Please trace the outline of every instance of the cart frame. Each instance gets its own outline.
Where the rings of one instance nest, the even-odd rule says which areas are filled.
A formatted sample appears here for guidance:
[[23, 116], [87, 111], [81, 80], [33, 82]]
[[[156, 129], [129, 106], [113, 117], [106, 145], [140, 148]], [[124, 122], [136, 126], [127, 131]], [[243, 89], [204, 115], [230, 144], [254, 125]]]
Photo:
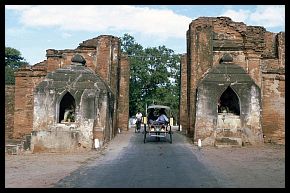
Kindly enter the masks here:
[[[172, 143], [172, 136], [173, 132], [172, 131], [173, 119], [171, 116], [171, 111], [169, 106], [159, 105], [150, 105], [146, 110], [146, 114], [147, 116], [143, 119], [144, 125], [144, 143], [146, 143], [147, 136], [148, 137], [156, 137], [156, 141], [160, 141], [160, 138], [164, 138], [167, 140], [169, 136], [169, 142]], [[158, 111], [162, 109], [163, 109], [168, 113], [166, 114], [170, 117], [169, 120], [171, 120], [167, 123], [163, 124], [159, 124], [155, 122], [151, 123], [149, 118], [148, 111]]]

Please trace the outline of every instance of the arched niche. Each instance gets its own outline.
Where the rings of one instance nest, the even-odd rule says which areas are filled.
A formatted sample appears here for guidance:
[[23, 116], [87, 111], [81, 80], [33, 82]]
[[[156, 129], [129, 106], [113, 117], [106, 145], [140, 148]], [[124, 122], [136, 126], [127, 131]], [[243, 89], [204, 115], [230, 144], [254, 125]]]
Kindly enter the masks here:
[[222, 93], [218, 101], [218, 113], [231, 113], [235, 115], [240, 115], [240, 104], [239, 99], [237, 95], [234, 91], [229, 85], [226, 90]]
[[59, 123], [68, 122], [75, 122], [75, 111], [76, 105], [74, 97], [73, 97], [68, 91], [62, 98], [59, 104], [59, 111], [58, 121]]

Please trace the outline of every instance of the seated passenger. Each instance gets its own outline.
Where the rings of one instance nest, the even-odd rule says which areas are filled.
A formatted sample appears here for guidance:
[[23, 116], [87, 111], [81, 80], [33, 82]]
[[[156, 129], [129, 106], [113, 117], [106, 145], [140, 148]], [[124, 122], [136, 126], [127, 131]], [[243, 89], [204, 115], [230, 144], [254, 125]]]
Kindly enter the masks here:
[[149, 112], [148, 119], [148, 121], [151, 126], [152, 123], [153, 125], [155, 121], [153, 120], [156, 120], [157, 116], [156, 117], [156, 113], [153, 108], [153, 111], [152, 108]]
[[160, 111], [160, 115], [157, 119], [156, 122], [159, 124], [167, 124], [169, 120], [168, 119], [167, 117], [164, 109], [161, 109]]

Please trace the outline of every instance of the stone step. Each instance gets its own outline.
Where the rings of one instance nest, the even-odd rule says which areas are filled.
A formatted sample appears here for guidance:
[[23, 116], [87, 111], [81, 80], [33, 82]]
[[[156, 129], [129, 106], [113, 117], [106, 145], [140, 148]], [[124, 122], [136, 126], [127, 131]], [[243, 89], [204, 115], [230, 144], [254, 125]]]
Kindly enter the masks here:
[[231, 137], [222, 137], [220, 138], [216, 138], [215, 141], [215, 146], [218, 147], [241, 147], [242, 145], [242, 140], [241, 138]]
[[9, 145], [7, 144], [11, 145], [14, 145], [21, 144], [22, 140], [23, 139], [6, 139], [5, 141], [5, 145]]
[[9, 154], [10, 155], [17, 155], [19, 152], [22, 146], [22, 144], [8, 144], [6, 145], [5, 146], [5, 153]]
[[20, 151], [23, 151], [30, 150], [31, 136], [32, 135], [26, 135], [21, 139], [9, 139], [5, 140], [5, 153], [7, 153], [11, 155], [15, 155], [19, 154]]

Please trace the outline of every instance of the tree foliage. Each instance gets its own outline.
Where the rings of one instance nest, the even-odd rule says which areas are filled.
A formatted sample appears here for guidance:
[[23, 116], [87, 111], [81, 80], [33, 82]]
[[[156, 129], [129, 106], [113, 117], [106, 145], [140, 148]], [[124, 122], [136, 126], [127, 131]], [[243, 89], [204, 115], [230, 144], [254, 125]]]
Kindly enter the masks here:
[[15, 84], [15, 80], [14, 73], [20, 66], [24, 65], [28, 65], [28, 64], [22, 56], [20, 51], [14, 48], [9, 47], [5, 47], [5, 84]]
[[179, 107], [179, 95], [180, 73], [180, 56], [174, 53], [174, 51], [163, 46], [144, 48], [133, 39], [135, 38], [125, 33], [121, 39], [122, 45], [122, 52], [128, 55], [130, 64], [129, 107], [130, 116], [134, 116], [139, 109], [144, 115], [146, 111], [146, 105], [157, 104], [166, 105], [171, 107], [175, 121], [178, 117]]

